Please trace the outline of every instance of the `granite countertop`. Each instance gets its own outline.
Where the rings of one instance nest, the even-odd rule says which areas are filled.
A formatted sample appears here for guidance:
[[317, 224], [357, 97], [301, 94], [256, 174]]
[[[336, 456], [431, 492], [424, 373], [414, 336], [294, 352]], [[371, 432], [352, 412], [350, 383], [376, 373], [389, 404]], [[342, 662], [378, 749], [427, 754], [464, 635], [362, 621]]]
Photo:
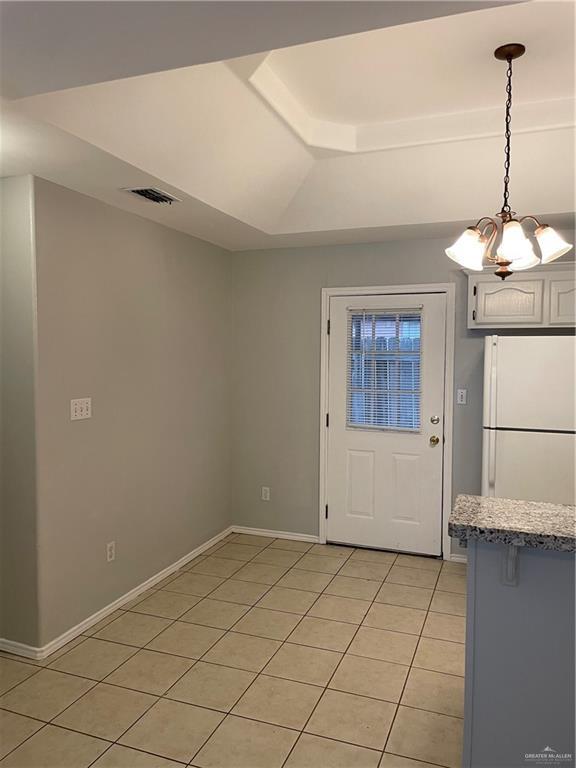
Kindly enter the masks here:
[[449, 519], [449, 534], [465, 544], [470, 539], [550, 550], [574, 552], [576, 548], [576, 507], [549, 503], [506, 499], [468, 495], [458, 495]]

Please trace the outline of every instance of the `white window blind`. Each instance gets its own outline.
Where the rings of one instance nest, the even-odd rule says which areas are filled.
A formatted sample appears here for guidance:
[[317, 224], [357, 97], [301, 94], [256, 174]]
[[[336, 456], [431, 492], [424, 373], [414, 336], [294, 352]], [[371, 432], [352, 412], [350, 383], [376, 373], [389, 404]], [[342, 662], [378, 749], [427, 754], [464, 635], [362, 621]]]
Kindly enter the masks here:
[[394, 312], [355, 309], [348, 312], [347, 364], [347, 427], [418, 431], [420, 426], [421, 366], [421, 310], [398, 310]]

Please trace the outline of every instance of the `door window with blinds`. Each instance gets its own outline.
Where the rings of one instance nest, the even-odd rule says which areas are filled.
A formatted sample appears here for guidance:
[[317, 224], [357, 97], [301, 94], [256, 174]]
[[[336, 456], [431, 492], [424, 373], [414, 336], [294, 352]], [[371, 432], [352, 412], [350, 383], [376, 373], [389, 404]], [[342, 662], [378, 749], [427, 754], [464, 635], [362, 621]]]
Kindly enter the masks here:
[[389, 311], [352, 309], [348, 311], [347, 360], [347, 426], [351, 428], [420, 431], [421, 371], [421, 309]]

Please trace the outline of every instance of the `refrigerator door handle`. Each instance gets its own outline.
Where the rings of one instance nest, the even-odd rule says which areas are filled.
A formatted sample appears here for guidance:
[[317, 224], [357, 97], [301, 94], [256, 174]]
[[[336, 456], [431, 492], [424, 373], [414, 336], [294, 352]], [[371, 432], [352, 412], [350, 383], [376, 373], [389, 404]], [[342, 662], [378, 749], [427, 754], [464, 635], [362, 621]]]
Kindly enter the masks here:
[[488, 432], [489, 447], [488, 454], [489, 467], [488, 465], [488, 479], [489, 495], [494, 496], [496, 476], [496, 431], [491, 429]]
[[497, 396], [498, 374], [497, 366], [498, 346], [498, 336], [490, 336], [485, 338], [485, 361], [484, 384], [484, 418], [483, 422], [484, 426], [493, 427], [497, 427]]

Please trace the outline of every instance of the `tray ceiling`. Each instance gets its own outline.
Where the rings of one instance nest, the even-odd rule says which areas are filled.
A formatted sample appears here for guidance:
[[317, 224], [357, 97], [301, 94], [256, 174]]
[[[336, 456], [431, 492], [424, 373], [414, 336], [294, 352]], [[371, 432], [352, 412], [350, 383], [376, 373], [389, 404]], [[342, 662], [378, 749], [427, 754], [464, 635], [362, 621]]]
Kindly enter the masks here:
[[539, 3], [399, 26], [273, 51], [259, 61], [247, 80], [308, 145], [348, 152], [359, 152], [501, 133], [505, 65], [493, 58], [491, 41], [523, 39], [529, 53], [515, 65], [514, 124], [516, 132], [573, 124], [574, 92], [574, 6], [570, 3]]
[[[31, 172], [232, 249], [386, 238], [424, 227], [427, 232], [445, 231], [447, 222], [464, 221], [499, 205], [501, 180], [504, 66], [492, 58], [493, 49], [510, 38], [524, 41], [529, 52], [516, 64], [512, 200], [517, 208], [545, 214], [573, 212], [574, 78], [573, 4], [545, 2], [511, 5], [411, 23], [239, 58], [93, 84], [12, 101], [5, 110], [6, 143], [5, 173]], [[183, 201], [166, 209], [129, 197], [123, 187], [157, 185]]]

